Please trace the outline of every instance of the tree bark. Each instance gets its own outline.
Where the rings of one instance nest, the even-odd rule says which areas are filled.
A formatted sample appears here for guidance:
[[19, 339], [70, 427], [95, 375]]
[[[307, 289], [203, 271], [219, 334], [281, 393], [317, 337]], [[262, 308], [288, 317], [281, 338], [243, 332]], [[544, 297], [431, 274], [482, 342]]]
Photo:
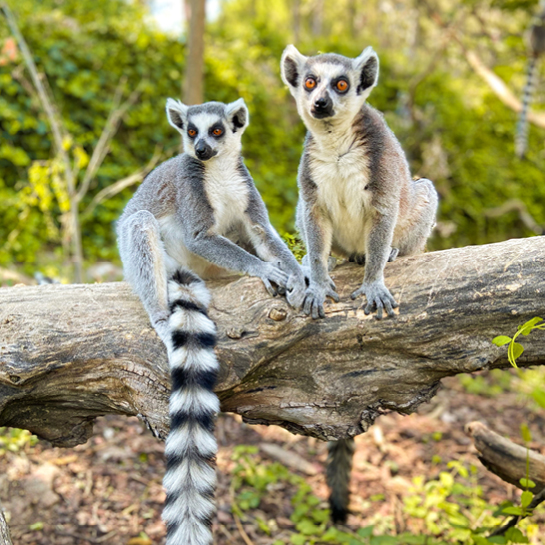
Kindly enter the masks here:
[[6, 522], [2, 509], [0, 504], [0, 545], [13, 545], [11, 540], [9, 528]]
[[203, 100], [204, 72], [204, 42], [205, 20], [205, 0], [189, 0], [190, 16], [188, 30], [188, 53], [186, 59], [186, 66], [183, 86], [183, 97], [184, 103], [188, 105], [201, 104]]
[[[379, 321], [363, 312], [360, 301], [352, 301], [348, 295], [362, 282], [363, 269], [356, 265], [344, 264], [331, 273], [341, 297], [340, 303], [326, 303], [326, 319], [316, 321], [288, 307], [283, 298], [271, 299], [258, 279], [245, 277], [209, 283], [213, 298], [210, 314], [217, 324], [219, 336], [217, 352], [222, 366], [217, 390], [224, 411], [240, 413], [248, 423], [278, 424], [291, 431], [326, 439], [350, 436], [364, 432], [380, 414], [391, 411], [408, 414], [435, 395], [443, 377], [508, 365], [506, 347], [498, 348], [490, 341], [498, 334], [512, 335], [518, 325], [535, 316], [543, 316], [545, 287], [543, 271], [545, 236], [488, 245], [449, 250], [398, 259], [386, 267], [386, 283], [400, 304], [395, 318]], [[165, 349], [151, 327], [141, 304], [124, 282], [92, 285], [58, 285], [0, 288], [0, 426], [23, 427], [57, 445], [75, 445], [90, 437], [94, 417], [108, 413], [139, 415], [160, 438], [167, 434], [169, 382]], [[545, 335], [540, 330], [523, 339], [526, 350], [518, 362], [521, 366], [545, 364]]]

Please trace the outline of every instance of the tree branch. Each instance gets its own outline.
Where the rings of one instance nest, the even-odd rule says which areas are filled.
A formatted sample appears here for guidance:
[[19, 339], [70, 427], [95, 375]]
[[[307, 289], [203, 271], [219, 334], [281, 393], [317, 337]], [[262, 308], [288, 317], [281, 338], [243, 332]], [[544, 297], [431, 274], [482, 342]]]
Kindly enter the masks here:
[[[511, 334], [519, 324], [544, 312], [543, 261], [545, 257], [545, 236], [450, 250], [399, 259], [386, 267], [386, 283], [401, 305], [396, 318], [379, 321], [365, 313], [348, 295], [362, 282], [363, 268], [344, 264], [332, 273], [342, 301], [326, 305], [326, 320], [315, 321], [289, 308], [283, 298], [270, 299], [258, 278], [241, 278], [208, 283], [214, 300], [209, 314], [217, 324], [219, 337], [217, 352], [222, 366], [217, 390], [224, 411], [240, 413], [247, 422], [280, 425], [291, 431], [326, 439], [358, 434], [368, 429], [378, 415], [391, 411], [407, 414], [434, 396], [443, 377], [497, 367], [509, 367], [505, 347], [498, 348], [490, 341], [498, 334]], [[165, 351], [140, 303], [124, 282], [92, 285], [54, 285], [0, 289], [0, 426], [23, 427], [58, 445], [71, 445], [85, 441], [91, 432], [94, 417], [109, 413], [141, 416], [158, 436], [165, 437], [168, 430], [169, 381]], [[545, 364], [545, 335], [539, 330], [528, 337], [520, 366]]]

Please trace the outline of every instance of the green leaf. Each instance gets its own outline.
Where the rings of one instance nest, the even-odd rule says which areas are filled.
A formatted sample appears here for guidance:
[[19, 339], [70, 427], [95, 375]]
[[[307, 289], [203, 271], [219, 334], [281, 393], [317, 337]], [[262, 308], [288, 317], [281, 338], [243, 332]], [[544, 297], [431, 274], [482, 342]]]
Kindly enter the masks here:
[[390, 536], [372, 536], [370, 542], [371, 545], [398, 545], [399, 541], [394, 537]]
[[545, 391], [540, 389], [535, 389], [532, 393], [532, 397], [541, 408], [545, 408]]
[[500, 347], [505, 345], [511, 342], [512, 338], [504, 335], [502, 335], [495, 337], [492, 341], [496, 346]]
[[526, 423], [522, 423], [520, 428], [521, 430], [521, 434], [522, 438], [525, 442], [529, 442], [532, 440], [532, 436], [530, 431]]
[[29, 530], [34, 531], [38, 531], [43, 529], [44, 527], [44, 523], [42, 522], [37, 522], [30, 525], [29, 526]]
[[505, 537], [510, 541], [514, 543], [529, 543], [529, 540], [522, 534], [521, 530], [515, 527], [511, 527], [513, 528], [509, 528], [505, 534]]
[[521, 504], [523, 508], [527, 508], [530, 504], [534, 496], [532, 492], [531, 492], [527, 490], [522, 492], [521, 499]]
[[508, 351], [508, 355], [510, 363], [516, 367], [516, 360], [522, 355], [524, 351], [524, 347], [519, 343], [515, 342], [512, 342], [509, 346]]
[[304, 536], [300, 534], [293, 534], [290, 536], [290, 540], [293, 545], [305, 545], [306, 539], [308, 539]]
[[519, 481], [521, 485], [525, 488], [534, 488], [536, 485], [537, 484], [530, 479], [526, 478], [521, 478]]
[[357, 535], [363, 538], [364, 538], [368, 537], [372, 535], [374, 526], [370, 525], [365, 527], [357, 529]]
[[514, 515], [518, 516], [523, 514], [523, 510], [519, 507], [513, 506], [511, 507], [507, 507], [502, 510], [502, 514], [509, 515]]
[[539, 317], [535, 317], [528, 321], [524, 324], [518, 327], [518, 330], [525, 336], [529, 334], [537, 323], [538, 323], [544, 320], [543, 319]]
[[503, 536], [494, 536], [486, 538], [490, 544], [491, 543], [501, 545], [506, 545], [507, 543], [507, 539]]

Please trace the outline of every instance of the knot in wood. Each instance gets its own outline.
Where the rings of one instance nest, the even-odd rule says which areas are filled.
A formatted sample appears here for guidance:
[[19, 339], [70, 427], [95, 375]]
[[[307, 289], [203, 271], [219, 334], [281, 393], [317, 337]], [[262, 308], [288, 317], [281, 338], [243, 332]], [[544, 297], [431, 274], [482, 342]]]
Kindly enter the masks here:
[[268, 317], [275, 321], [282, 321], [286, 319], [287, 315], [287, 311], [285, 308], [279, 307], [273, 307], [270, 311]]

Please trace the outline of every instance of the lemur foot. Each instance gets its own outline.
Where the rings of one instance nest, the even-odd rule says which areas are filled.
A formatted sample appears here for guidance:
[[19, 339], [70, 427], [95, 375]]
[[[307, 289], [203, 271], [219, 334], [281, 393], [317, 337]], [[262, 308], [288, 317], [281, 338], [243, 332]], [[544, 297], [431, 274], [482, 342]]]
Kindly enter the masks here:
[[323, 286], [315, 282], [310, 282], [309, 286], [306, 290], [303, 305], [303, 312], [308, 315], [311, 315], [313, 319], [325, 318], [324, 304], [326, 297], [331, 297], [335, 302], [339, 302], [339, 297], [335, 290], [334, 284], [330, 278]]
[[362, 286], [351, 294], [351, 298], [355, 299], [359, 296], [365, 294], [367, 301], [364, 311], [366, 315], [370, 314], [376, 310], [377, 314], [376, 318], [380, 320], [383, 316], [383, 309], [385, 309], [389, 317], [393, 317], [394, 313], [393, 309], [399, 306], [387, 288], [382, 281], [378, 281], [367, 284], [363, 282]]

